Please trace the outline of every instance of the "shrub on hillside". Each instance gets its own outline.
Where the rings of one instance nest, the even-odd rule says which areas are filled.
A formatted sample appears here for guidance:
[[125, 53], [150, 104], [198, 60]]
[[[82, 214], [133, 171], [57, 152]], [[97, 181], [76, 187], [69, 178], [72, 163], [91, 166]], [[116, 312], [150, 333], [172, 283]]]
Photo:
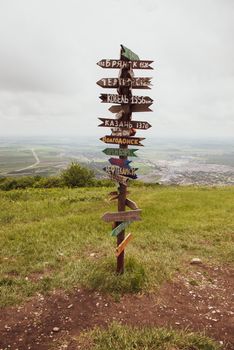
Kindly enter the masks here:
[[79, 187], [92, 186], [94, 183], [95, 178], [94, 175], [94, 171], [82, 166], [76, 162], [72, 162], [70, 166], [65, 170], [61, 173], [61, 178], [64, 184], [69, 187]]
[[63, 183], [61, 178], [57, 176], [52, 176], [48, 177], [44, 177], [40, 178], [40, 180], [35, 183], [34, 186], [36, 188], [52, 188], [63, 187]]
[[4, 181], [1, 181], [0, 185], [0, 189], [3, 190], [7, 191], [15, 189], [24, 189], [29, 187], [33, 187], [36, 182], [38, 181], [38, 177], [28, 176], [25, 176], [17, 178], [9, 177], [4, 179]]

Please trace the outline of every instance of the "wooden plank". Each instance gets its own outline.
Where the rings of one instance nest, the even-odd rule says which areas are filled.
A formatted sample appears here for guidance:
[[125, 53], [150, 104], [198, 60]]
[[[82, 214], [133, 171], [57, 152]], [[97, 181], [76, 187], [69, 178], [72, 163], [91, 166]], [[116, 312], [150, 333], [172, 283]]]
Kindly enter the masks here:
[[117, 200], [119, 197], [119, 195], [116, 195], [112, 197], [108, 200], [110, 201]]
[[125, 61], [117, 59], [103, 59], [98, 62], [97, 61], [97, 65], [103, 68], [122, 69], [122, 68], [131, 69], [129, 68], [136, 69], [154, 69], [149, 65], [151, 64], [155, 61], [145, 60], [137, 60]]
[[111, 136], [124, 137], [128, 137], [135, 136], [136, 132], [135, 130], [131, 129], [118, 128], [114, 127], [116, 128], [111, 128]]
[[134, 153], [139, 150], [137, 149], [128, 149], [112, 148], [107, 148], [101, 151], [107, 155], [120, 156], [128, 157], [126, 156], [136, 157], [138, 156]]
[[150, 128], [151, 126], [152, 125], [145, 121], [125, 121], [120, 119], [102, 118], [98, 118], [103, 122], [99, 125], [97, 126], [102, 127], [108, 127], [112, 128], [115, 127], [120, 128], [133, 129], [131, 128], [137, 129], [146, 130]]
[[107, 135], [101, 138], [100, 139], [100, 140], [106, 143], [111, 144], [129, 145], [136, 146], [143, 146], [140, 142], [146, 138], [129, 137], [125, 137], [115, 136]]
[[113, 88], [126, 87], [138, 89], [150, 89], [152, 77], [135, 77], [133, 78], [103, 78], [98, 81], [97, 80], [97, 84], [103, 88]]
[[[132, 112], [152, 112], [153, 110], [149, 108], [152, 104], [143, 105], [133, 104], [134, 105], [130, 105], [131, 111]], [[118, 113], [122, 111], [124, 112], [123, 106], [121, 105], [112, 105], [108, 110], [113, 113]]]
[[124, 240], [120, 243], [116, 249], [115, 255], [118, 257], [122, 252], [125, 248], [127, 244], [131, 241], [133, 237], [131, 233], [129, 233]]
[[123, 222], [113, 229], [111, 233], [112, 236], [117, 236], [126, 228], [133, 222], [130, 221], [125, 221]]
[[141, 220], [140, 216], [141, 210], [139, 209], [136, 210], [126, 211], [115, 212], [113, 213], [108, 212], [103, 215], [102, 218], [105, 222], [111, 222], [130, 221], [137, 221]]
[[118, 167], [126, 168], [130, 168], [130, 165], [129, 165], [132, 161], [126, 159], [112, 158], [113, 157], [109, 158], [109, 161], [111, 165], [120, 166]]
[[108, 103], [127, 104], [138, 104], [142, 105], [147, 104], [152, 104], [153, 100], [148, 96], [133, 96], [129, 97], [125, 95], [111, 94], [101, 94], [99, 98], [103, 101], [100, 102], [104, 103]]
[[126, 199], [125, 203], [127, 207], [128, 206], [130, 209], [134, 210], [137, 210], [138, 208], [137, 204], [133, 201], [127, 198]]
[[125, 186], [127, 186], [128, 178], [117, 174], [108, 174], [110, 178], [111, 179], [118, 182], [119, 183]]
[[109, 174], [113, 175], [118, 175], [130, 177], [130, 178], [135, 179], [137, 178], [136, 171], [139, 169], [137, 168], [122, 168], [114, 166], [108, 166], [103, 168], [103, 170]]

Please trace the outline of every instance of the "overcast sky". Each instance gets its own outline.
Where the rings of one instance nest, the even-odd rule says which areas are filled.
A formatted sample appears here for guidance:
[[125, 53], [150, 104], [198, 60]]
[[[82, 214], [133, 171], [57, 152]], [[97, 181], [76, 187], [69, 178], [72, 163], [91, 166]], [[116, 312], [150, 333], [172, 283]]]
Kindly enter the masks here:
[[120, 43], [128, 47], [142, 59], [154, 60], [154, 71], [146, 70], [135, 70], [135, 76], [153, 76], [153, 86], [151, 90], [134, 90], [135, 95], [148, 95], [154, 99], [153, 112], [133, 114], [135, 120], [148, 120], [153, 126], [150, 130], [139, 133], [140, 136], [163, 137], [232, 137], [234, 133], [234, 47], [233, 43], [234, 23], [234, 0], [97, 0], [0, 0], [0, 136], [25, 135], [85, 136], [92, 135], [99, 137], [109, 133], [107, 128], [97, 128], [98, 117], [114, 117], [108, 110], [111, 105], [99, 103], [99, 93], [116, 93], [114, 89], [105, 90], [96, 85], [96, 81], [104, 77], [116, 77], [119, 70], [99, 68], [96, 64], [101, 58], [119, 58]]

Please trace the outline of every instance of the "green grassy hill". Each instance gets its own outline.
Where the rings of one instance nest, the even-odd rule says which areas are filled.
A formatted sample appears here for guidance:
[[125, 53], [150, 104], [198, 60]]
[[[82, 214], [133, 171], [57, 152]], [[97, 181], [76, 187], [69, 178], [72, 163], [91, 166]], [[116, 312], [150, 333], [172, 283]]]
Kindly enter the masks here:
[[210, 264], [219, 263], [231, 263], [234, 259], [233, 243], [234, 223], [234, 187], [211, 188], [146, 186], [130, 188], [131, 193], [129, 197], [143, 210], [142, 221], [132, 224], [127, 231], [132, 233], [134, 237], [126, 249], [126, 273], [122, 276], [115, 276], [116, 259], [114, 254], [116, 239], [110, 236], [111, 226], [100, 219], [105, 211], [116, 211], [116, 202], [108, 202], [108, 195], [111, 188], [43, 189], [18, 190], [0, 193], [0, 296], [1, 306], [18, 303], [37, 292], [45, 292], [54, 288], [70, 288], [77, 285], [101, 290], [117, 295], [127, 292], [148, 291], [155, 290], [166, 279], [170, 279], [175, 272], [186, 269], [191, 258], [197, 257]]

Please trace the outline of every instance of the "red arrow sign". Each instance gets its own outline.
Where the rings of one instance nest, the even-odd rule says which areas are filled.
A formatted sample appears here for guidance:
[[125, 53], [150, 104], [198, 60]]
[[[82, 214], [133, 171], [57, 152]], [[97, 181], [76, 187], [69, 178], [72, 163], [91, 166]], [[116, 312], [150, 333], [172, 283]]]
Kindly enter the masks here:
[[151, 104], [153, 101], [150, 97], [146, 96], [132, 96], [131, 98], [127, 98], [129, 97], [125, 95], [111, 94], [101, 94], [99, 98], [102, 100], [102, 103], [108, 103], [127, 104]]
[[[151, 104], [146, 105], [142, 105], [134, 104], [130, 106], [132, 112], [153, 112], [151, 111], [153, 110], [148, 107], [151, 106]], [[114, 105], [109, 108], [110, 113], [111, 112], [114, 113], [118, 113], [123, 110], [124, 111], [122, 107], [123, 106], [118, 105]]]
[[150, 89], [151, 81], [152, 78], [150, 77], [138, 77], [134, 78], [105, 78], [101, 79], [96, 83], [100, 86], [104, 88], [110, 88], [127, 87], [131, 87], [137, 89]]
[[120, 69], [124, 68], [131, 69], [129, 68], [136, 69], [154, 69], [149, 65], [154, 62], [152, 61], [146, 60], [128, 61], [124, 61], [117, 59], [103, 59], [96, 63], [98, 65], [103, 68], [115, 68]]
[[109, 158], [109, 160], [110, 164], [118, 166], [124, 168], [129, 168], [130, 170], [130, 166], [129, 164], [133, 161], [125, 159], [114, 158], [113, 157]]

